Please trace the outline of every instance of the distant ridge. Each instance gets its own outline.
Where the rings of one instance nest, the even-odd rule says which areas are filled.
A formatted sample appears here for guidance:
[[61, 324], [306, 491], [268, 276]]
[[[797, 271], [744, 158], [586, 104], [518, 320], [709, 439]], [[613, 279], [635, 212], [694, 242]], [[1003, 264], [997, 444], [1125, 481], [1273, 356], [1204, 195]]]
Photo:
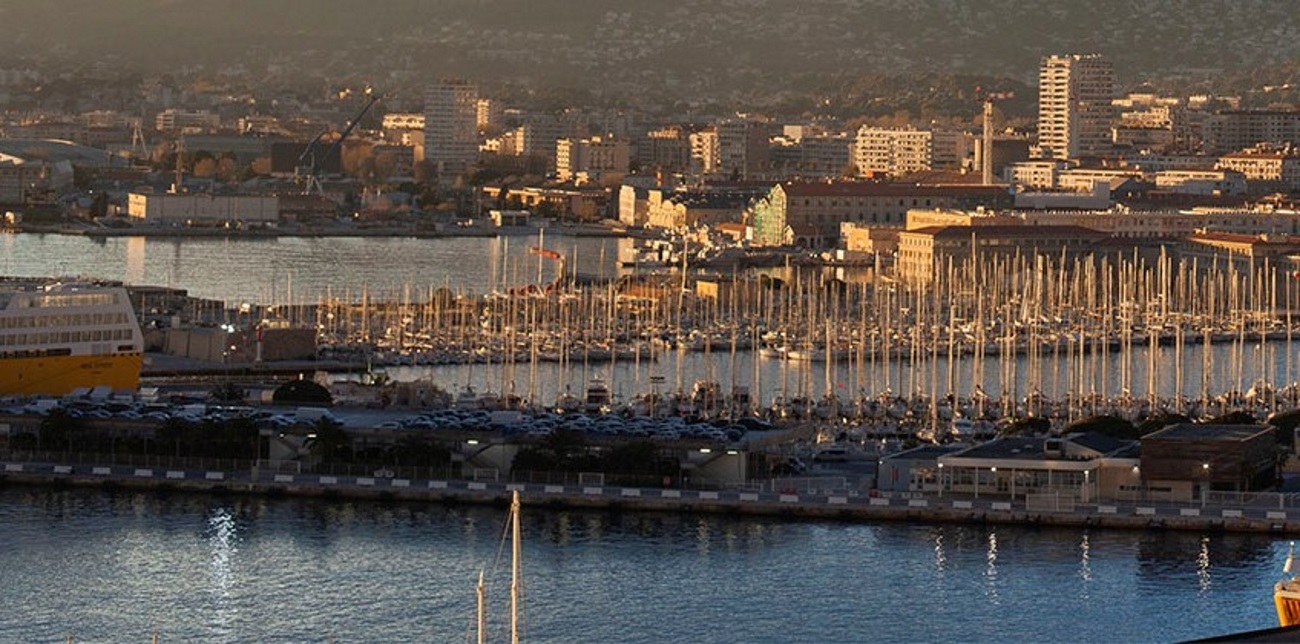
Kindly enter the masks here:
[[1047, 2], [1022, 0], [658, 0], [654, 2], [611, 2], [607, 0], [313, 0], [309, 3], [286, 0], [43, 0], [0, 7], [7, 38], [0, 42], [0, 63], [48, 50], [61, 56], [116, 60], [156, 73], [165, 64], [243, 65], [256, 71], [284, 57], [282, 53], [312, 48], [321, 66], [356, 63], [380, 70], [411, 67], [434, 74], [457, 74], [473, 78], [528, 79], [586, 87], [624, 87], [688, 93], [707, 81], [721, 88], [797, 86], [801, 80], [866, 73], [991, 75], [1033, 84], [1040, 56], [1050, 52], [1100, 52], [1114, 60], [1120, 81], [1131, 83], [1154, 75], [1199, 78], [1300, 64], [1300, 26], [1291, 3], [1268, 0], [1091, 0], [1087, 2]]

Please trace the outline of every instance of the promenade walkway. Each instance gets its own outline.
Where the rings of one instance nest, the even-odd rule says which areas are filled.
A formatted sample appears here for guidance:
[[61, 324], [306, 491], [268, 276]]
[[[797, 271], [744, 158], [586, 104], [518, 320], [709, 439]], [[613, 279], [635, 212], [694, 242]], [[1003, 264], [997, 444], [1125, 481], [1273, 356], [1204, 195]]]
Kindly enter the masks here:
[[714, 490], [609, 486], [597, 483], [573, 484], [518, 483], [487, 480], [426, 480], [395, 477], [382, 470], [371, 476], [209, 470], [0, 461], [0, 481], [23, 484], [59, 484], [251, 494], [351, 497], [419, 501], [499, 502], [518, 489], [526, 504], [558, 507], [635, 509], [851, 520], [899, 520], [925, 522], [1000, 523], [1154, 529], [1208, 530], [1300, 535], [1300, 494], [1212, 495], [1200, 503], [1160, 503], [1137, 500], [1084, 503], [1061, 495], [1034, 495], [1017, 499], [909, 493], [884, 496], [847, 489], [814, 489], [774, 491], [751, 489]]

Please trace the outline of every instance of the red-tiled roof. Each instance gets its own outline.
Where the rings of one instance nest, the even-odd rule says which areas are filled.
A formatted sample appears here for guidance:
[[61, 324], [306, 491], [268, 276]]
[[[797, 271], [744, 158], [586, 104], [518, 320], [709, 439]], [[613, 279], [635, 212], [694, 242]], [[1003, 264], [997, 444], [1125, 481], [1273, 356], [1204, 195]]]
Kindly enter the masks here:
[[922, 185], [906, 183], [858, 182], [788, 182], [780, 184], [786, 194], [792, 197], [911, 197], [968, 195], [991, 196], [1007, 195], [1007, 188], [1003, 186], [961, 185]]

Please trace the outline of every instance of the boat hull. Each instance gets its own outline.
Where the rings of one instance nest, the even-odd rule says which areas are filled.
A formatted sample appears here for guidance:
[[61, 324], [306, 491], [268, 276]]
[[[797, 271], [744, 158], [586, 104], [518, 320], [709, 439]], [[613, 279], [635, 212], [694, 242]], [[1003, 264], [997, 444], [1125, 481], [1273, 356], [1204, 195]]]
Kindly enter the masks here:
[[115, 355], [85, 355], [6, 358], [0, 359], [0, 395], [65, 395], [79, 388], [110, 387], [114, 390], [128, 390], [133, 391], [138, 389], [142, 362], [142, 354], [119, 354]]

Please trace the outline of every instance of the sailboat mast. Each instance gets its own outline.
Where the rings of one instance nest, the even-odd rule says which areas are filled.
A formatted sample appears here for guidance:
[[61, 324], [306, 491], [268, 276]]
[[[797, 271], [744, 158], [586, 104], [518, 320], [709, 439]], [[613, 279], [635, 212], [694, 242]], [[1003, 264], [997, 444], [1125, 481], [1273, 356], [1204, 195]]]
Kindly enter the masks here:
[[486, 595], [484, 577], [484, 573], [481, 569], [477, 587], [477, 644], [486, 644], [487, 631], [486, 628]]
[[512, 549], [511, 609], [511, 644], [518, 644], [519, 640], [518, 624], [519, 612], [519, 601], [521, 577], [520, 516], [519, 492], [515, 489], [512, 493], [511, 511]]

